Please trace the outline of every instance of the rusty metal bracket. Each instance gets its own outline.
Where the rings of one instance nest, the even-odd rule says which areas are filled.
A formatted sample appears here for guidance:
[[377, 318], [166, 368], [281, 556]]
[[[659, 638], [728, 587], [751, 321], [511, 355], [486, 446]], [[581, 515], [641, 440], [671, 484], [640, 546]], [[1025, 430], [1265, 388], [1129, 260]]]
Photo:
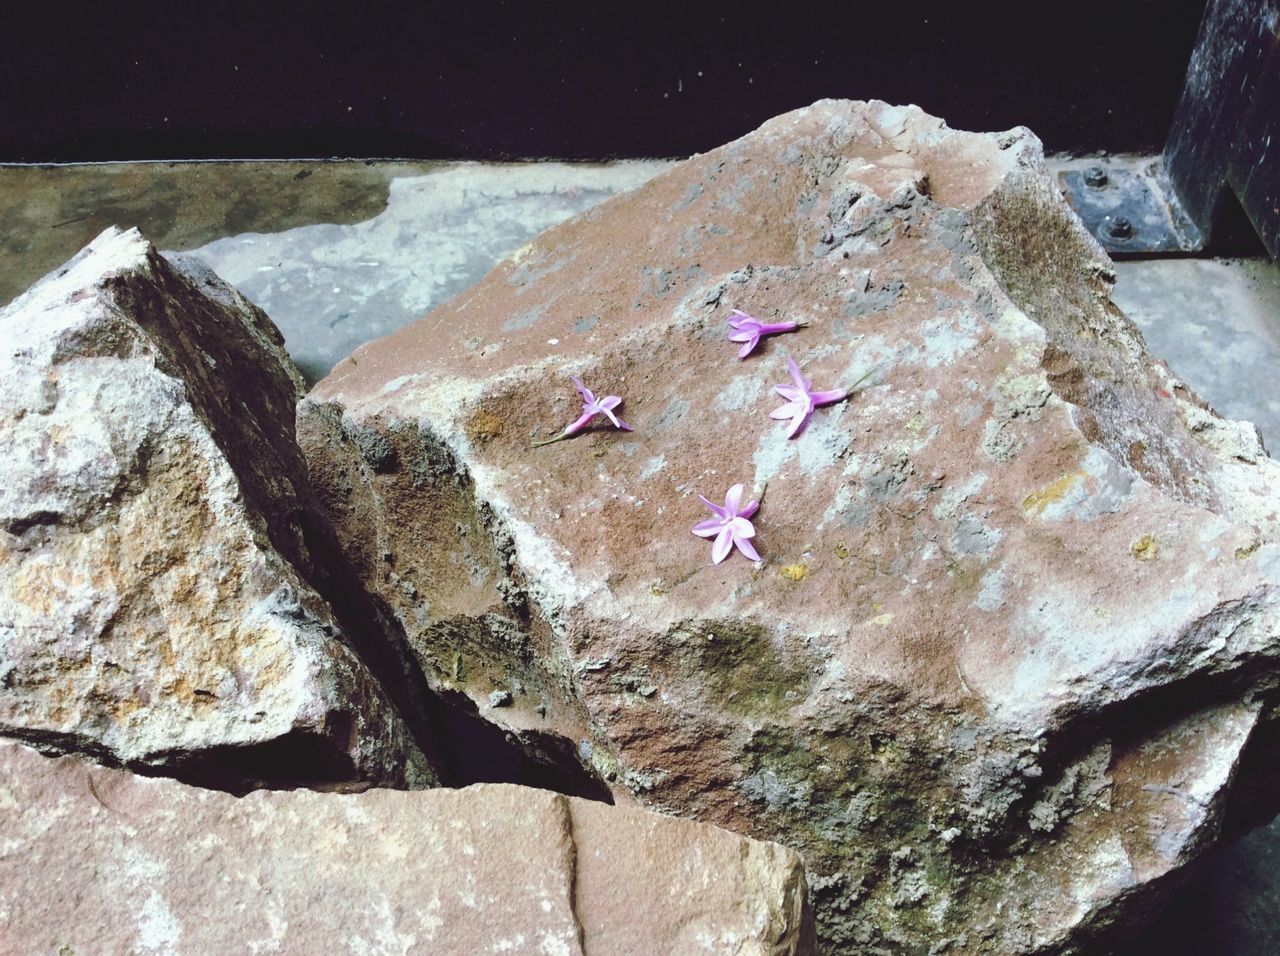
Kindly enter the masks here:
[[1165, 174], [1162, 159], [1149, 157], [1096, 160], [1086, 165], [1074, 165], [1058, 172], [1066, 199], [1090, 232], [1110, 255], [1118, 257], [1201, 251], [1205, 244], [1203, 235], [1183, 209], [1176, 193]]

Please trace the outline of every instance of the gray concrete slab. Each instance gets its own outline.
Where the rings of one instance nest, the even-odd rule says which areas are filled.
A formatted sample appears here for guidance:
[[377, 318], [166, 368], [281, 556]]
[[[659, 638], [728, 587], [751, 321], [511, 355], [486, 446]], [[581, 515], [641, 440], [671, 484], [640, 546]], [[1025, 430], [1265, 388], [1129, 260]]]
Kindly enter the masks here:
[[1116, 263], [1118, 280], [1112, 298], [1141, 329], [1152, 352], [1162, 358], [1223, 416], [1255, 422], [1273, 456], [1280, 450], [1280, 297], [1280, 268], [1266, 259], [1162, 259]]

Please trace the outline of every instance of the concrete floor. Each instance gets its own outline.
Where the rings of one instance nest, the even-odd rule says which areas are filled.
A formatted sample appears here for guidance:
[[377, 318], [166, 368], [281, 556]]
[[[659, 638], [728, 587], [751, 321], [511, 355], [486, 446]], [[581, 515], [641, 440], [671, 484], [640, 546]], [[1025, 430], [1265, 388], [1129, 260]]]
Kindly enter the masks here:
[[[308, 380], [314, 381], [359, 344], [392, 331], [477, 281], [493, 265], [545, 228], [659, 172], [669, 164], [657, 160], [605, 164], [538, 163], [525, 165], [328, 162], [137, 164], [44, 168], [0, 166], [0, 304], [6, 303], [44, 273], [58, 266], [108, 225], [136, 226], [163, 250], [195, 251], [272, 316]], [[1273, 453], [1280, 447], [1280, 393], [1273, 387], [1280, 364], [1280, 267], [1263, 259], [1164, 259], [1118, 263], [1115, 300], [1142, 329], [1152, 349], [1224, 415], [1255, 421]], [[1128, 953], [1173, 956], [1210, 953], [1267, 956], [1280, 952], [1280, 823], [1274, 823], [1218, 850], [1203, 863], [1167, 913]]]

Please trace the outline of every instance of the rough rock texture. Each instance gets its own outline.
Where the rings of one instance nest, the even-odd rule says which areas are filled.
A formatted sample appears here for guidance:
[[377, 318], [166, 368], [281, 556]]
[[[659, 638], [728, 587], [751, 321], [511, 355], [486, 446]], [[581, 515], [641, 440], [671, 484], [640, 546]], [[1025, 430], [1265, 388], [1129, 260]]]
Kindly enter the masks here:
[[[821, 940], [831, 952], [1058, 952], [1115, 939], [1150, 916], [1185, 865], [1221, 831], [1275, 811], [1267, 778], [1275, 761], [1280, 472], [1249, 425], [1222, 421], [1146, 351], [1138, 332], [1109, 300], [1109, 261], [1061, 201], [1032, 134], [955, 132], [915, 108], [827, 101], [784, 116], [541, 235], [473, 288], [408, 329], [356, 351], [299, 406], [299, 437], [329, 510], [365, 582], [393, 606], [434, 685], [466, 692], [488, 718], [515, 733], [563, 734], [618, 797], [798, 847], [810, 865]], [[735, 555], [718, 567], [690, 529], [735, 481], [768, 491], [754, 520], [762, 564]], [[875, 374], [850, 402], [821, 409], [795, 442], [769, 417], [790, 353], [820, 389]], [[532, 450], [578, 414], [573, 374], [601, 393], [622, 395], [633, 434], [604, 429]], [[809, 323], [739, 363], [724, 324], [731, 309]]]
[[434, 782], [435, 773], [410, 731], [341, 632], [333, 612], [304, 578], [312, 560], [302, 504], [306, 468], [292, 434], [299, 379], [267, 317], [197, 263], [174, 264], [158, 255], [136, 232], [111, 230], [0, 313], [0, 447], [5, 451], [0, 503], [0, 731], [52, 749], [88, 752], [110, 762], [171, 772], [221, 786], [381, 784], [417, 786]]
[[352, 795], [259, 791], [243, 798], [94, 767], [72, 758], [48, 759], [21, 745], [0, 743], [0, 919], [5, 952], [48, 953], [519, 954], [802, 954], [812, 952], [812, 926], [805, 909], [805, 875], [799, 855], [783, 847], [659, 815], [506, 784], [412, 793], [378, 790]]

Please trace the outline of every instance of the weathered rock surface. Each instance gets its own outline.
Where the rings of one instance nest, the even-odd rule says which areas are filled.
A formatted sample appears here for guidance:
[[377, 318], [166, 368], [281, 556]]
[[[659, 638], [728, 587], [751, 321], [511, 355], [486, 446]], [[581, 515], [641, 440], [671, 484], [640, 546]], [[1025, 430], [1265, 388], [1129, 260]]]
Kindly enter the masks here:
[[[1276, 756], [1280, 472], [1248, 425], [1221, 420], [1146, 351], [1139, 334], [1109, 300], [1109, 262], [1062, 202], [1031, 133], [959, 133], [914, 108], [829, 101], [784, 116], [545, 233], [470, 290], [406, 330], [356, 351], [299, 406], [299, 437], [330, 514], [367, 584], [394, 607], [435, 686], [465, 691], [490, 720], [514, 732], [562, 734], [623, 799], [798, 847], [810, 865], [822, 941], [831, 952], [1055, 952], [1115, 939], [1157, 908], [1180, 869], [1228, 826], [1276, 809], [1266, 778]], [[761, 565], [735, 555], [718, 566], [691, 529], [736, 481], [767, 493], [754, 520]], [[876, 373], [851, 401], [821, 409], [794, 442], [769, 415], [790, 354], [821, 389]], [[531, 450], [579, 414], [571, 374], [602, 394], [621, 394], [634, 434], [605, 429]], [[733, 307], [763, 319], [808, 322], [739, 363], [724, 324]]]
[[506, 784], [414, 792], [376, 790], [358, 794], [258, 791], [243, 798], [91, 766], [72, 758], [46, 758], [21, 745], [0, 743], [0, 914], [5, 952], [173, 953], [549, 954], [802, 954], [812, 952], [812, 925], [805, 910], [805, 876], [799, 855], [789, 849], [669, 817]]
[[304, 511], [305, 465], [292, 434], [299, 379], [267, 317], [196, 262], [169, 263], [135, 232], [111, 230], [0, 313], [0, 448], [4, 452], [0, 497], [0, 731], [55, 750], [88, 752], [110, 762], [171, 772], [219, 785], [429, 785], [436, 775], [408, 728], [342, 633], [331, 609], [305, 579], [311, 559]]

